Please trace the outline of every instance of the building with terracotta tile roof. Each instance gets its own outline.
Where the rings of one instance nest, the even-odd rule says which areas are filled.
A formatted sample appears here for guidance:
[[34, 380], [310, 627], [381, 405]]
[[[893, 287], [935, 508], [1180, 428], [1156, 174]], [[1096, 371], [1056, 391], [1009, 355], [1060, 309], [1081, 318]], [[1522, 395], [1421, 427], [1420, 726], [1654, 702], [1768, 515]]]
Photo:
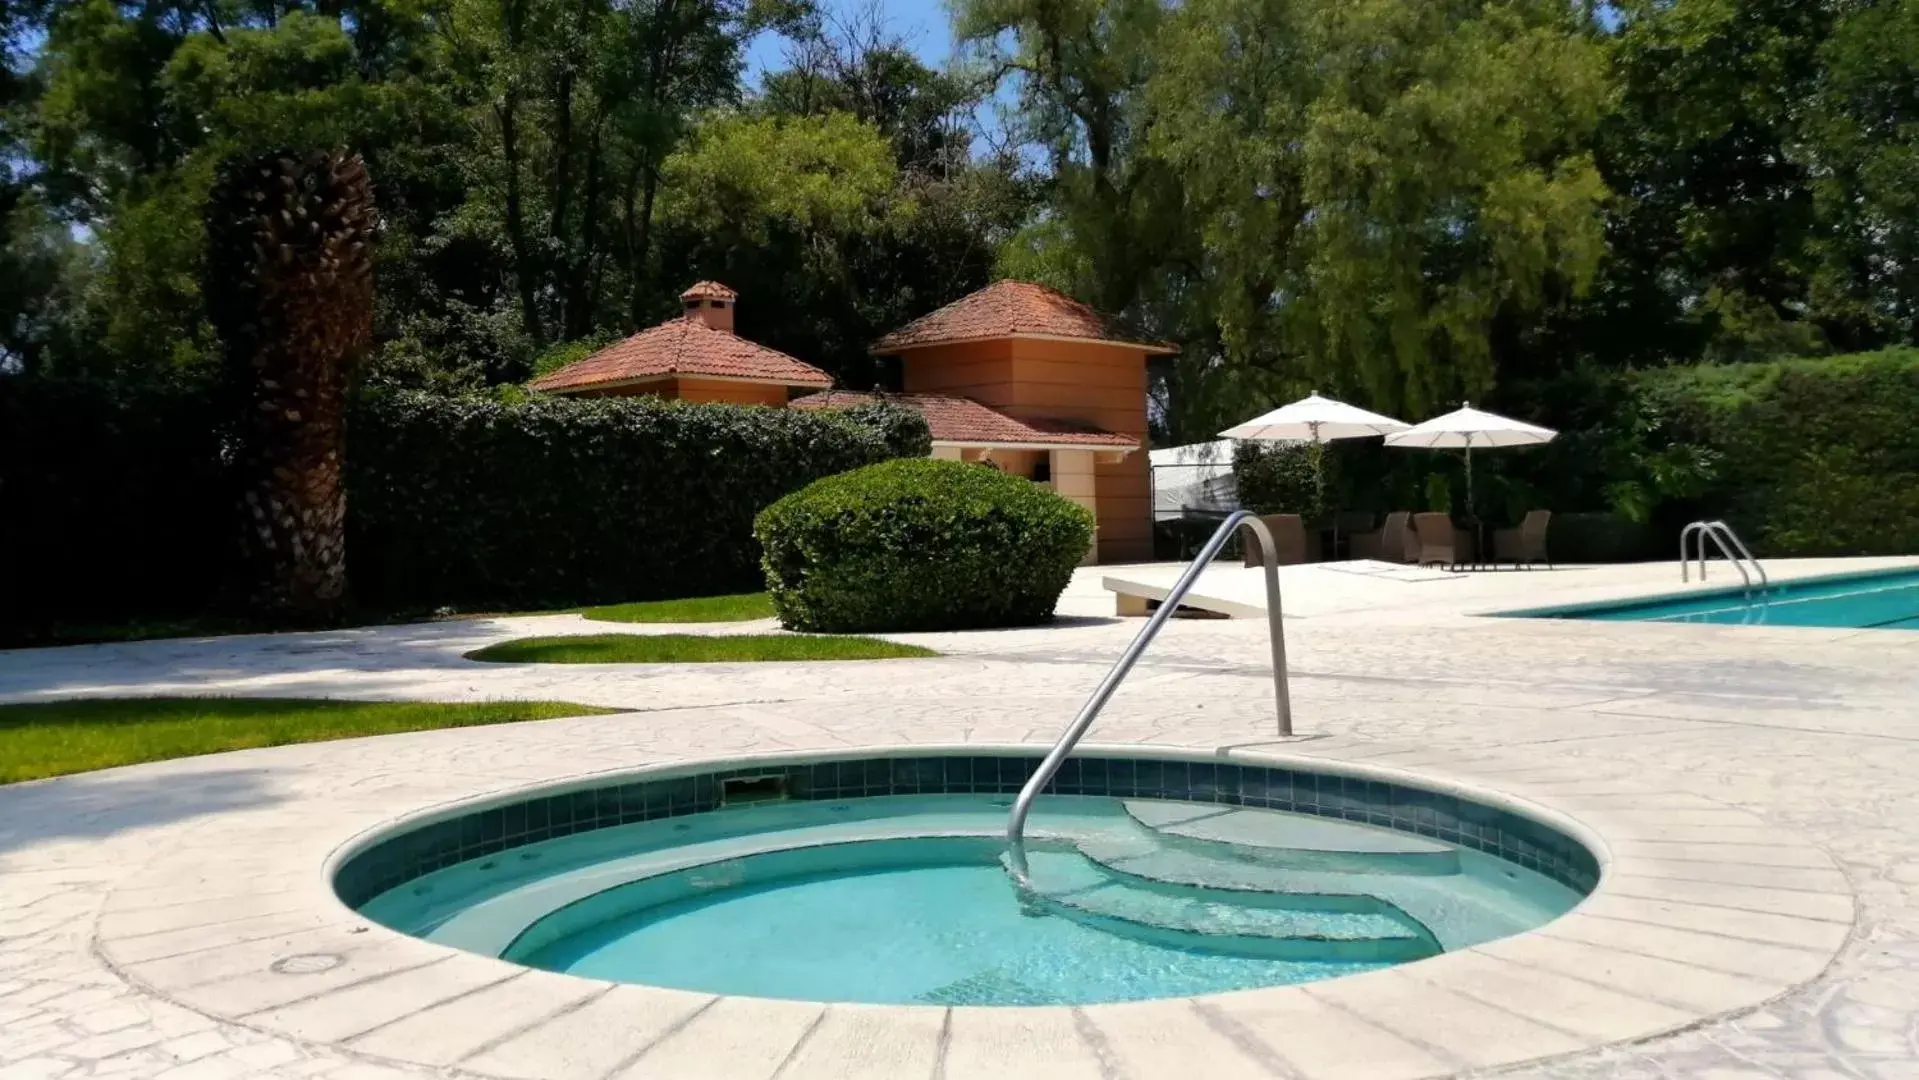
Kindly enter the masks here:
[[831, 377], [825, 372], [788, 355], [740, 337], [732, 331], [736, 292], [722, 284], [703, 280], [683, 292], [684, 315], [634, 335], [531, 382], [530, 389], [563, 394], [588, 395], [650, 395], [694, 401], [784, 406], [791, 388], [819, 389], [831, 386]]
[[[1031, 426], [1070, 423], [1144, 446], [1147, 432], [1147, 357], [1177, 351], [1166, 344], [1134, 340], [1093, 309], [1054, 290], [1036, 284], [1002, 281], [959, 299], [879, 339], [872, 352], [899, 357], [907, 393], [960, 396], [1016, 422]], [[1102, 563], [1150, 558], [1152, 510], [1147, 454], [1055, 445], [1031, 462], [1029, 476], [1044, 477], [1057, 491], [1094, 510], [1098, 524], [1097, 557]], [[1026, 464], [1003, 453], [936, 447], [936, 452], [963, 458], [984, 456], [1011, 472]]]
[[884, 336], [872, 348], [877, 355], [898, 355], [914, 349], [964, 342], [1000, 339], [1077, 341], [1128, 345], [1146, 353], [1169, 354], [1179, 350], [1164, 343], [1132, 342], [1094, 309], [1056, 290], [1038, 284], [1002, 280], [948, 304]]
[[1049, 450], [1058, 447], [1083, 447], [1101, 451], [1130, 452], [1139, 448], [1138, 440], [1070, 421], [1048, 418], [1018, 420], [967, 397], [929, 393], [901, 394], [832, 390], [797, 398], [790, 403], [792, 408], [810, 410], [840, 409], [883, 402], [914, 410], [927, 420], [935, 451], [950, 449], [983, 451], [968, 460], [990, 459], [1003, 451]]
[[831, 378], [818, 368], [733, 334], [734, 289], [704, 280], [682, 292], [684, 316], [646, 330], [532, 382], [531, 389], [577, 395], [656, 395], [694, 401], [785, 406], [793, 389], [823, 391], [792, 400], [792, 407], [811, 410], [845, 408], [882, 400], [918, 411], [929, 423], [935, 457], [983, 463], [1043, 484], [1095, 512], [1098, 533], [1091, 559], [1108, 562], [1151, 557], [1151, 508], [1146, 454], [1146, 357], [1175, 351], [1167, 345], [1131, 340], [1094, 310], [1046, 286], [1001, 281], [947, 305], [879, 339], [873, 353], [900, 356], [906, 393], [884, 394], [829, 390]]

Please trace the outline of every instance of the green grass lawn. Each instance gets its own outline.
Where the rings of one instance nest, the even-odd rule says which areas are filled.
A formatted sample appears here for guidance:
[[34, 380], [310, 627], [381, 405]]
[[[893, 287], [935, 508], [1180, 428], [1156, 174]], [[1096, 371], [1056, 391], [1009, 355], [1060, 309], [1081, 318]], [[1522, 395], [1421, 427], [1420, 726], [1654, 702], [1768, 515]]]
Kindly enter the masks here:
[[539, 663], [671, 663], [856, 660], [927, 657], [938, 655], [930, 650], [866, 637], [794, 635], [728, 635], [724, 636], [609, 634], [605, 635], [538, 637], [518, 639], [489, 646], [466, 654], [469, 659], [496, 662]]
[[764, 592], [643, 602], [585, 608], [580, 613], [587, 618], [595, 620], [640, 623], [689, 623], [743, 621], [773, 617], [774, 611], [769, 595]]
[[134, 698], [0, 705], [0, 784], [124, 765], [232, 750], [402, 732], [607, 713], [615, 710], [561, 702], [404, 703], [286, 699], [208, 698]]

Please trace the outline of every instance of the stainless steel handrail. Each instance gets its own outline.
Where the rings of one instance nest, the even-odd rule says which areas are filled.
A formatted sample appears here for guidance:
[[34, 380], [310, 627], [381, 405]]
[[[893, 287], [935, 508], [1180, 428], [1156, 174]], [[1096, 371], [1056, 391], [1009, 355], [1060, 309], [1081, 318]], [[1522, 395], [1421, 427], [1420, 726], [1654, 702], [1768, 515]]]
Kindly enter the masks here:
[[[1722, 535], [1724, 539], [1730, 542], [1744, 560], [1749, 563], [1759, 578], [1762, 591], [1769, 591], [1770, 585], [1769, 578], [1761, 562], [1755, 557], [1728, 523], [1722, 520], [1716, 520], [1708, 526]], [[1704, 571], [1702, 562], [1702, 581]]]
[[1024, 844], [1024, 827], [1035, 799], [1051, 780], [1145, 650], [1234, 532], [1242, 526], [1249, 528], [1261, 545], [1279, 735], [1292, 735], [1291, 713], [1284, 644], [1276, 546], [1268, 526], [1254, 513], [1240, 509], [1227, 517], [1165, 596], [1160, 605], [1090, 697], [1018, 795], [1008, 819], [1006, 834], [1012, 872], [1019, 885], [1027, 884], [1028, 868]]
[[[1690, 561], [1696, 559], [1699, 563], [1700, 581], [1706, 580], [1707, 570], [1705, 563], [1705, 541], [1704, 534], [1711, 526], [1711, 521], [1705, 520], [1691, 522], [1682, 532], [1681, 543], [1682, 581], [1689, 581]], [[1686, 553], [1686, 542], [1689, 536], [1694, 540], [1694, 554], [1689, 557]]]
[[[1728, 523], [1722, 520], [1700, 520], [1689, 523], [1682, 531], [1680, 539], [1680, 560], [1682, 568], [1682, 581], [1690, 581], [1690, 563], [1692, 558], [1697, 557], [1701, 582], [1707, 580], [1706, 557], [1706, 540], [1709, 536], [1724, 558], [1740, 572], [1748, 595], [1752, 590], [1753, 578], [1745, 566], [1748, 562], [1759, 577], [1762, 593], [1770, 589], [1769, 576], [1760, 562], [1753, 556]], [[1688, 540], [1694, 541], [1696, 556], [1688, 553]]]
[[[1695, 534], [1703, 530], [1708, 523], [1703, 520], [1696, 520], [1686, 525], [1682, 530], [1679, 540], [1679, 559], [1682, 571], [1682, 582], [1689, 582], [1691, 570], [1688, 543]], [[1705, 571], [1702, 560], [1701, 571], [1701, 581], [1705, 580]], [[1703, 539], [1700, 546], [1703, 550]]]

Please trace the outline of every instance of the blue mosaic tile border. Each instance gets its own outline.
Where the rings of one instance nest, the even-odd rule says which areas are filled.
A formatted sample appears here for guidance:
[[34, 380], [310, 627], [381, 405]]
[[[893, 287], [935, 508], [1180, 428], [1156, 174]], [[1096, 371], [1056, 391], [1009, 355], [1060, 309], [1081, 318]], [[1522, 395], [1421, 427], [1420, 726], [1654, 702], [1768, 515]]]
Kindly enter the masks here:
[[[383, 892], [435, 870], [516, 847], [601, 828], [719, 809], [724, 779], [780, 776], [789, 799], [828, 800], [890, 795], [950, 793], [1017, 794], [1036, 768], [1039, 757], [945, 755], [757, 765], [670, 778], [650, 779], [526, 800], [427, 825], [388, 838], [349, 859], [337, 872], [333, 886], [344, 901], [355, 909]], [[1596, 859], [1583, 845], [1553, 828], [1513, 812], [1445, 794], [1382, 781], [1246, 764], [1087, 756], [1068, 758], [1045, 793], [1177, 800], [1275, 809], [1389, 827], [1485, 852], [1543, 874], [1581, 893], [1591, 892], [1600, 875]]]

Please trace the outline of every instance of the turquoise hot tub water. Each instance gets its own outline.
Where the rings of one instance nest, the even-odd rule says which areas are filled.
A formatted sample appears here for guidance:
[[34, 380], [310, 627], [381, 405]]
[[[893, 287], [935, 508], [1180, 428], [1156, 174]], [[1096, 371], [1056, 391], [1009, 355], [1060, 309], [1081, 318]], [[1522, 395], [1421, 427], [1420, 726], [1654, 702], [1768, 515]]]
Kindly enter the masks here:
[[[1002, 830], [1011, 795], [973, 790], [812, 799], [792, 772], [741, 779], [752, 795], [729, 803], [725, 778], [711, 785], [716, 806], [495, 847], [483, 838], [473, 858], [428, 853], [413, 870], [345, 865], [335, 886], [367, 916], [403, 932], [539, 968], [602, 979], [719, 993], [825, 1001], [944, 1005], [1082, 1004], [1187, 995], [1311, 981], [1407, 962], [1538, 926], [1575, 904], [1598, 871], [1582, 847], [1503, 811], [1462, 811], [1454, 798], [1421, 792], [1418, 807], [1402, 801], [1403, 819], [1428, 835], [1374, 826], [1338, 779], [1307, 796], [1338, 816], [1228, 803], [1095, 795], [1043, 796], [1030, 822], [1031, 889], [1018, 889], [1004, 866]], [[357, 860], [412, 859], [434, 845], [403, 834]], [[467, 846], [490, 826], [484, 813], [437, 827]], [[1394, 787], [1346, 780], [1356, 798], [1376, 795], [1390, 818]], [[535, 814], [507, 809], [499, 827], [536, 837]], [[607, 805], [605, 793], [559, 797], [557, 813]], [[381, 888], [376, 874], [405, 878]]]
[[1658, 621], [1726, 624], [1919, 630], [1919, 570], [1792, 582], [1749, 593], [1742, 587], [1689, 594], [1676, 594], [1617, 604], [1515, 612], [1519, 616], [1618, 621]]
[[[1386, 952], [1367, 949], [1367, 935], [1379, 934], [1383, 944], [1420, 943], [1409, 921], [1371, 912], [1276, 910], [1251, 932], [1284, 927], [1294, 938], [1208, 938], [1197, 928], [1210, 919], [1223, 927], [1245, 912], [1230, 903], [1151, 893], [1141, 908], [1159, 907], [1165, 926], [1148, 910], [1137, 920], [1020, 901], [997, 857], [998, 843], [985, 837], [882, 841], [752, 857], [737, 866], [738, 884], [704, 889], [683, 880], [677, 898], [653, 897], [607, 918], [554, 915], [550, 942], [509, 949], [506, 957], [539, 968], [611, 980], [768, 997], [889, 1003], [1035, 1005], [1126, 1000], [1308, 981], [1383, 965]], [[1324, 935], [1325, 941], [1307, 944], [1304, 935]]]

